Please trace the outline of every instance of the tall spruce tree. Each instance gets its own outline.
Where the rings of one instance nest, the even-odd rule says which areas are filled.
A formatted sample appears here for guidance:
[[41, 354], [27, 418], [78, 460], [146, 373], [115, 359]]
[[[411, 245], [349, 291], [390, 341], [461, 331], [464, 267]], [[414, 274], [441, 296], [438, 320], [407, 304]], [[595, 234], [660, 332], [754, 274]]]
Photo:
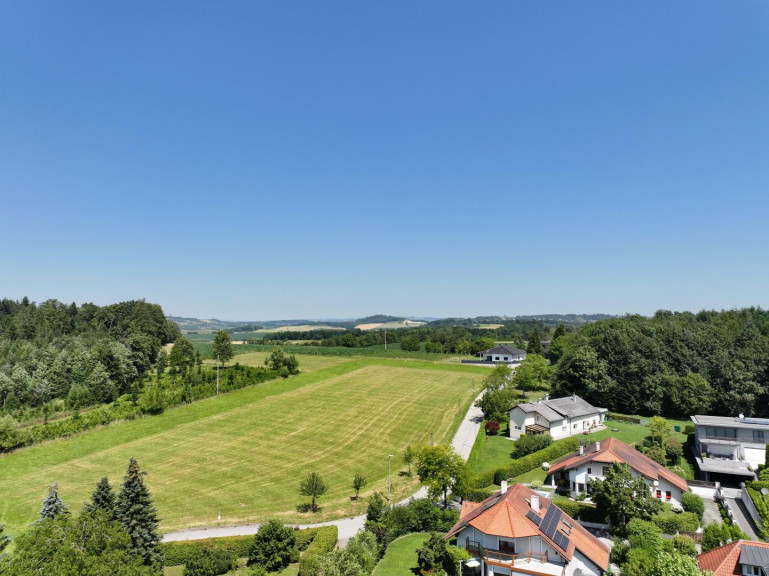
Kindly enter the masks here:
[[48, 487], [48, 494], [44, 499], [38, 522], [41, 522], [47, 519], [55, 519], [58, 515], [69, 514], [68, 506], [63, 503], [59, 497], [58, 492], [58, 483], [55, 484]]
[[114, 517], [115, 513], [116, 499], [115, 495], [110, 485], [107, 477], [105, 475], [98, 483], [91, 497], [91, 501], [85, 505], [85, 509], [89, 512], [93, 512], [100, 510], [106, 511], [110, 518]]
[[115, 516], [123, 525], [131, 537], [133, 549], [142, 557], [146, 565], [162, 564], [162, 557], [159, 549], [160, 537], [157, 532], [158, 524], [157, 512], [149, 491], [144, 482], [143, 477], [146, 473], [141, 471], [135, 458], [131, 458], [121, 489], [118, 495], [115, 510]]

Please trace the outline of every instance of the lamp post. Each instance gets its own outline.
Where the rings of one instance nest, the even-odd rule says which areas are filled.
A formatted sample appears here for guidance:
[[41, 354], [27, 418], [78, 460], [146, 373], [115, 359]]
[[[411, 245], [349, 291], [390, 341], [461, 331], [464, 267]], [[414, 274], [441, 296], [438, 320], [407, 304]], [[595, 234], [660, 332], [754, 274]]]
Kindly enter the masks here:
[[391, 497], [391, 460], [393, 456], [392, 454], [389, 454], [388, 459], [388, 503], [390, 507], [391, 508], [392, 508]]

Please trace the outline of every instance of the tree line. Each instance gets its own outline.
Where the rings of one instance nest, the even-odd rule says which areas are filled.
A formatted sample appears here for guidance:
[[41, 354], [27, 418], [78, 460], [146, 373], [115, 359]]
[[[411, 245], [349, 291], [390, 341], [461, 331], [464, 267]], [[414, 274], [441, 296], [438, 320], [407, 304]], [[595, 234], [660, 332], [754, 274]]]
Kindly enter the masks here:
[[549, 350], [549, 358], [553, 365], [552, 387], [554, 396], [577, 394], [594, 404], [627, 414], [680, 416], [702, 414], [769, 416], [769, 312], [758, 308], [746, 308], [741, 310], [688, 312], [659, 311], [652, 317], [634, 315], [602, 321], [583, 326], [554, 340]]

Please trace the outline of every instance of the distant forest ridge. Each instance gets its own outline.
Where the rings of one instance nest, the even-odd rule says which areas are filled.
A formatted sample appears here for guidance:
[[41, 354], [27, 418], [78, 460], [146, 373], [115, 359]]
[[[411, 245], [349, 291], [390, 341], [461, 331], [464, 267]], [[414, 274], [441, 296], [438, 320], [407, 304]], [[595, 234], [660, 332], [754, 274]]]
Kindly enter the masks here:
[[292, 326], [305, 326], [332, 327], [351, 329], [359, 325], [368, 324], [402, 322], [406, 320], [424, 322], [429, 326], [463, 326], [468, 327], [493, 324], [507, 324], [522, 321], [540, 321], [544, 324], [554, 326], [560, 324], [576, 326], [596, 321], [610, 319], [617, 316], [597, 313], [598, 314], [551, 314], [508, 316], [480, 316], [472, 318], [442, 318], [411, 316], [397, 316], [378, 314], [356, 319], [294, 319], [259, 321], [229, 321], [214, 319], [203, 319], [172, 316], [168, 316], [168, 320], [175, 322], [183, 332], [196, 331], [211, 331], [226, 330], [230, 332], [249, 332], [262, 329], [281, 328]]

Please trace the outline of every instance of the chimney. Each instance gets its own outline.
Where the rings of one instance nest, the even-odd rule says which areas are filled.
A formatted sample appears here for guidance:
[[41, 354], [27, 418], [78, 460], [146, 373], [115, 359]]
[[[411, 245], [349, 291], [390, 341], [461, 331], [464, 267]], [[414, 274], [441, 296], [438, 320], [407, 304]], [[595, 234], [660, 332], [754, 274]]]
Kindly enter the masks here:
[[584, 447], [585, 446], [581, 445], [579, 447], [579, 454], [580, 456], [584, 455]]
[[599, 452], [600, 450], [600, 442], [596, 442], [596, 452]]
[[507, 482], [506, 480], [502, 480], [501, 483], [501, 489], [500, 494], [505, 494], [507, 491], [508, 487]]
[[549, 394], [546, 394], [545, 397], [545, 401], [549, 401]]
[[533, 399], [531, 398], [529, 398], [529, 404], [533, 404]]
[[740, 413], [738, 417], [740, 421], [741, 420], [744, 420], [745, 417], [743, 413]]
[[574, 395], [573, 396], [573, 402], [575, 402], [576, 404], [577, 398], [576, 394]]
[[540, 498], [539, 494], [534, 494], [531, 498], [531, 509], [536, 512], [539, 512], [540, 508]]

